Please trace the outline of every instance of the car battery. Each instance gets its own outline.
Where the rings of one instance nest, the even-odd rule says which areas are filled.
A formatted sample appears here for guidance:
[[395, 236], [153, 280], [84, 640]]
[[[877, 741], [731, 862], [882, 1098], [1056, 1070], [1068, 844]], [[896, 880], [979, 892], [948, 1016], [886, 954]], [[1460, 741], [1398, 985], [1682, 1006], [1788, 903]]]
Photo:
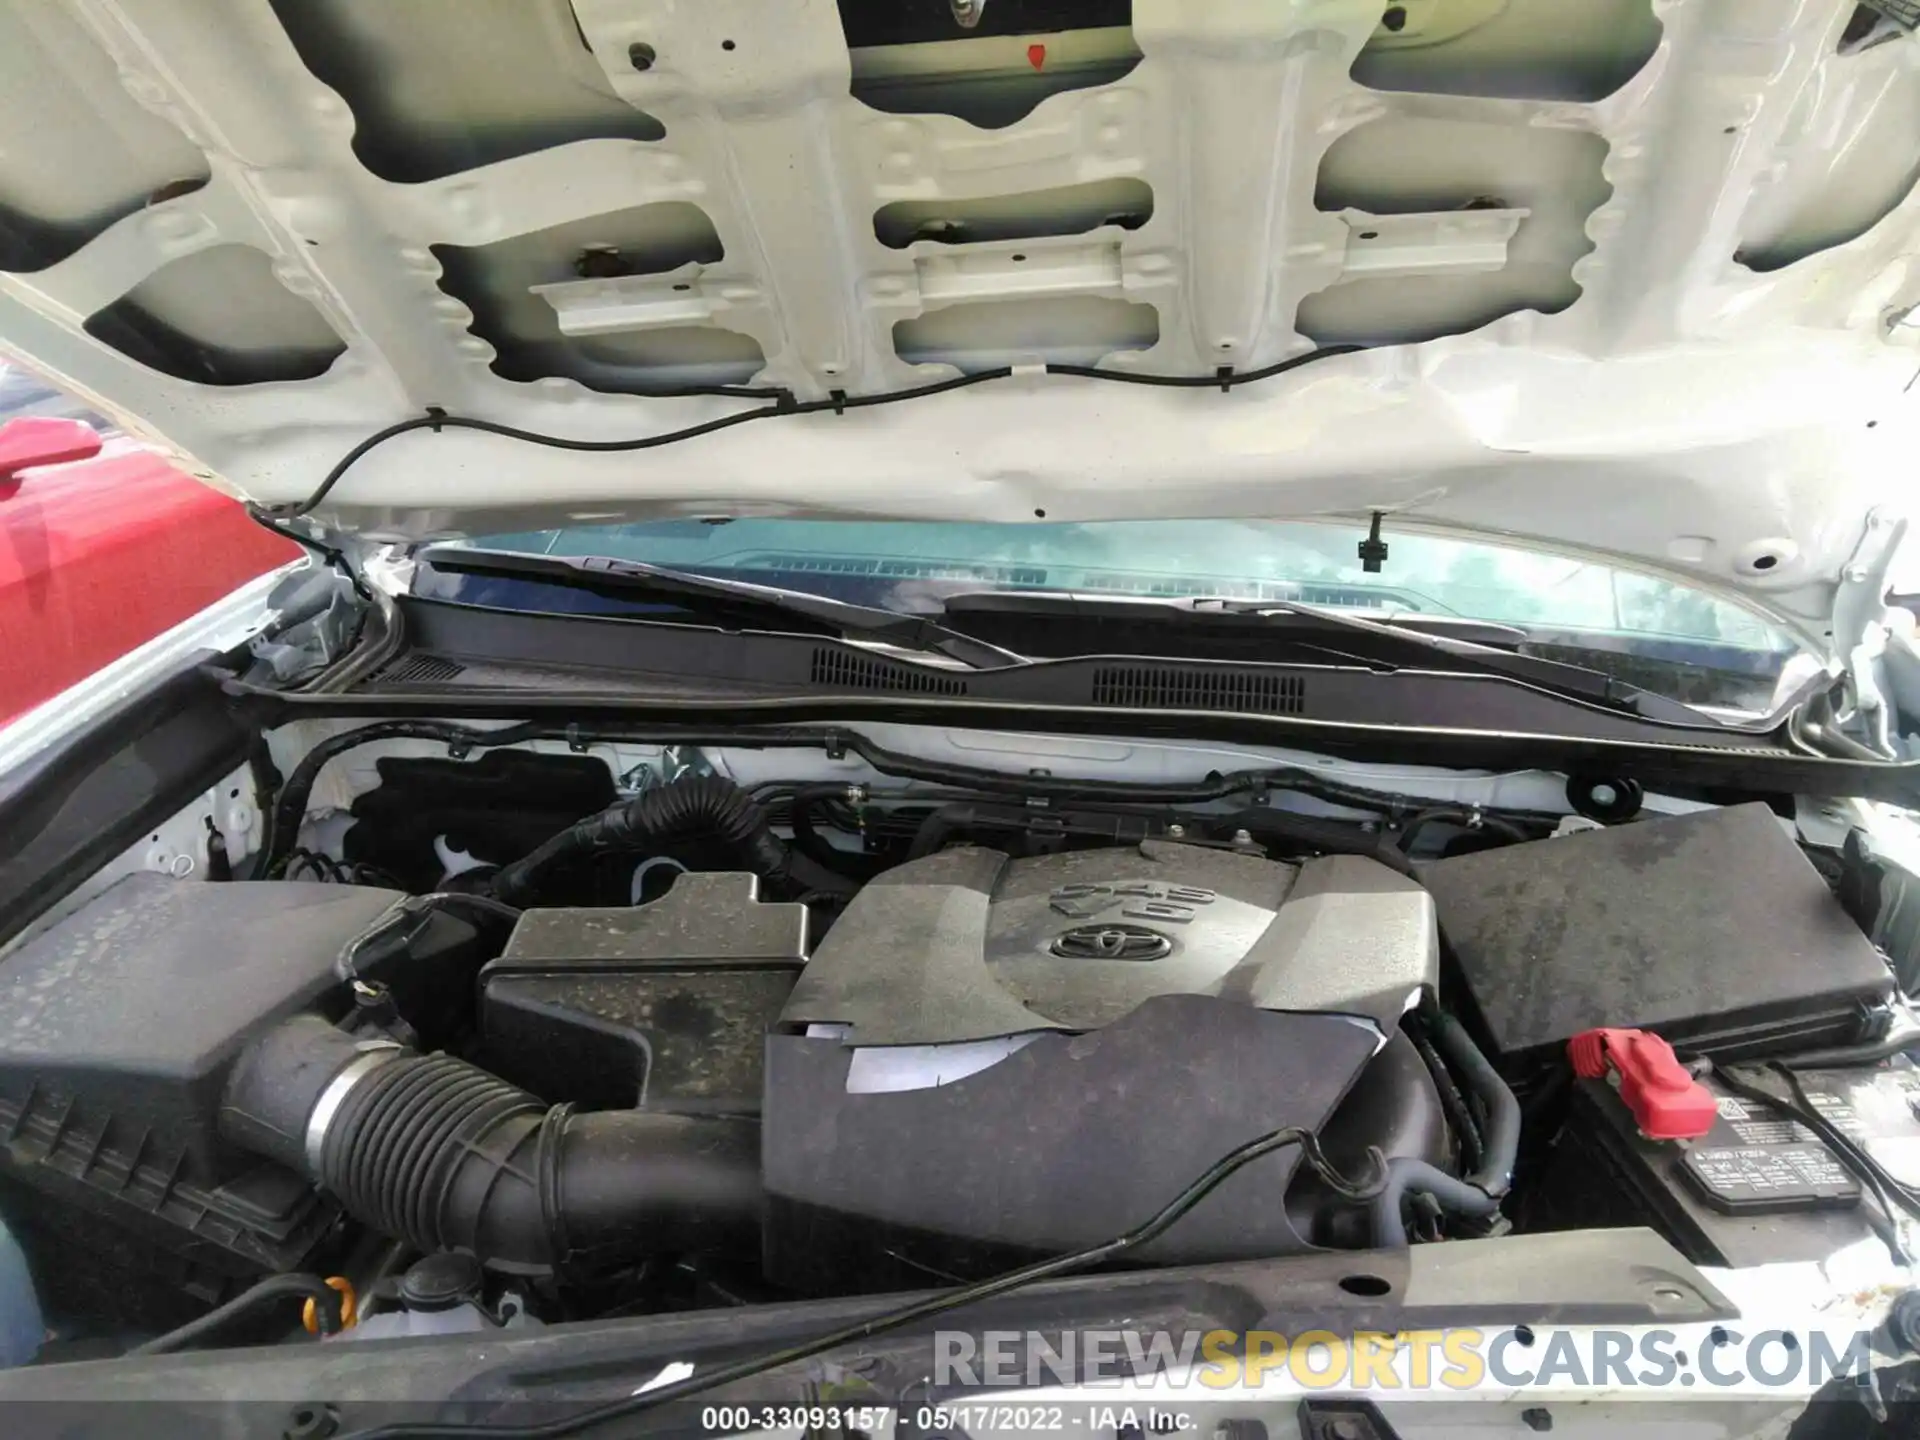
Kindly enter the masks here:
[[[1576, 1079], [1563, 1130], [1523, 1215], [1528, 1228], [1555, 1229], [1642, 1223], [1658, 1230], [1695, 1264], [1735, 1267], [1825, 1258], [1886, 1228], [1872, 1193], [1812, 1130], [1771, 1106], [1742, 1097], [1710, 1075], [1702, 1081], [1715, 1098], [1717, 1113], [1708, 1134], [1688, 1141], [1647, 1140], [1613, 1085], [1604, 1079]], [[1920, 1070], [1902, 1061], [1888, 1066], [1797, 1072], [1813, 1107], [1903, 1183], [1920, 1185]]]

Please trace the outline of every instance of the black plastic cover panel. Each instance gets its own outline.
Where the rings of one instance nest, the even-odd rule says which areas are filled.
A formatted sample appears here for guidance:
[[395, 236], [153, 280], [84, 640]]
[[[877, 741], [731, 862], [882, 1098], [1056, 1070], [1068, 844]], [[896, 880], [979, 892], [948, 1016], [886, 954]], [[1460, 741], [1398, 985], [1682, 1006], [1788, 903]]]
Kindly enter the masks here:
[[1179, 994], [1215, 995], [1270, 1010], [1335, 1011], [1365, 1017], [1389, 1031], [1416, 992], [1436, 982], [1438, 946], [1432, 903], [1419, 886], [1364, 857], [1327, 857], [1296, 867], [1217, 848], [1149, 840], [1133, 848], [1112, 847], [1011, 860], [999, 851], [961, 846], [893, 869], [866, 885], [818, 947], [781, 1018], [787, 1026], [840, 1025], [846, 1044], [861, 1046], [942, 1044], [1052, 1030], [1091, 1030], [1114, 1022], [1151, 997]]
[[1893, 983], [1886, 963], [1843, 910], [1817, 871], [1766, 805], [1751, 804], [1639, 822], [1440, 860], [1422, 871], [1445, 934], [1493, 1042], [1507, 1056], [1556, 1045], [1591, 1027], [1646, 1027], [1715, 1054], [1743, 1053], [1781, 1041], [1816, 1044], [1853, 1039], [1868, 1014], [1887, 1000]]
[[809, 911], [802, 904], [761, 902], [758, 877], [744, 872], [681, 873], [663, 896], [644, 905], [612, 908], [538, 908], [524, 912], [506, 948], [481, 971], [481, 1011], [489, 1069], [544, 1098], [592, 1109], [638, 1108], [679, 1113], [759, 1113], [765, 1036], [779, 1015], [808, 951]]
[[[1281, 1125], [1320, 1128], [1373, 1054], [1377, 1036], [1341, 1016], [1278, 1014], [1210, 996], [1165, 994], [1092, 1035], [1041, 1035], [993, 1066], [949, 1083], [898, 1093], [847, 1093], [853, 1052], [834, 1040], [775, 1034], [770, 1040], [763, 1134], [770, 1274], [803, 1290], [894, 1285], [980, 1273], [1038, 1254], [1058, 1253], [1114, 1236], [1144, 1221], [1223, 1154]], [[1140, 1255], [1161, 1264], [1294, 1253], [1305, 1248], [1283, 1201], [1298, 1151], [1288, 1146], [1243, 1168]]]
[[182, 881], [143, 872], [127, 876], [0, 962], [0, 1098], [32, 1088], [72, 1095], [77, 1115], [102, 1123], [110, 1113], [157, 1127], [211, 1125], [226, 1064], [258, 1029], [311, 1004], [339, 981], [333, 965], [343, 944], [402, 898], [394, 892], [368, 887], [285, 882], [232, 884]]
[[298, 1175], [224, 1142], [215, 1130], [219, 1096], [232, 1061], [254, 1033], [292, 1012], [337, 1003], [336, 959], [343, 945], [401, 898], [393, 892], [365, 887], [290, 882], [208, 883], [141, 873], [125, 877], [0, 960], [0, 1199], [33, 1258], [52, 1312], [119, 1316], [140, 1309], [161, 1326], [186, 1318], [178, 1306], [218, 1300], [228, 1282], [267, 1270], [297, 1269], [332, 1230], [338, 1212]]

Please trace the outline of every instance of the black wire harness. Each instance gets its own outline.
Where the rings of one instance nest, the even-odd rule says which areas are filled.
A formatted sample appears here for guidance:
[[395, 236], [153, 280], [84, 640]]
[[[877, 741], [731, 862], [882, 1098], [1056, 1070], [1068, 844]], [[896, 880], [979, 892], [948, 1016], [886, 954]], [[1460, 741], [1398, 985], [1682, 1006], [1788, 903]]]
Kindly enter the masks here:
[[[1884, 1214], [1887, 1228], [1882, 1236], [1898, 1264], [1911, 1265], [1912, 1259], [1899, 1235], [1899, 1211], [1920, 1220], [1920, 1193], [1894, 1175], [1814, 1104], [1803, 1083], [1790, 1065], [1775, 1060], [1759, 1070], [1736, 1066], [1712, 1067], [1715, 1077], [1736, 1095], [1778, 1111], [1806, 1127], [1869, 1189]], [[1780, 1081], [1786, 1094], [1758, 1082], [1763, 1074]]]
[[800, 402], [786, 390], [715, 387], [672, 392], [675, 396], [703, 394], [774, 398], [774, 403], [653, 435], [619, 440], [582, 440], [522, 429], [473, 417], [453, 415], [437, 407], [374, 432], [348, 451], [306, 499], [289, 505], [254, 507], [254, 516], [270, 524], [298, 518], [317, 508], [349, 470], [373, 449], [401, 435], [420, 430], [468, 429], [554, 449], [599, 453], [637, 452], [676, 444], [744, 424], [778, 417], [846, 411], [919, 399], [998, 380], [1036, 369], [1046, 374], [1156, 387], [1229, 389], [1268, 379], [1317, 361], [1366, 349], [1358, 345], [1325, 346], [1258, 369], [1240, 372], [1225, 368], [1211, 376], [1162, 376], [1055, 363], [1034, 367], [1001, 366], [895, 391], [855, 396], [837, 390], [827, 399]]
[[195, 1345], [241, 1316], [282, 1298], [298, 1298], [313, 1302], [317, 1327], [321, 1335], [338, 1334], [345, 1318], [342, 1295], [318, 1276], [302, 1273], [283, 1273], [269, 1276], [222, 1305], [196, 1319], [134, 1347], [129, 1355], [154, 1355], [171, 1353]]
[[1357, 1203], [1375, 1199], [1386, 1179], [1386, 1162], [1378, 1148], [1368, 1148], [1369, 1175], [1358, 1181], [1345, 1176], [1326, 1156], [1314, 1131], [1287, 1126], [1255, 1138], [1224, 1155], [1145, 1222], [1110, 1240], [923, 1298], [783, 1348], [721, 1364], [677, 1382], [618, 1399], [569, 1416], [529, 1425], [473, 1423], [400, 1422], [350, 1433], [341, 1440], [555, 1440], [664, 1406], [867, 1338], [933, 1318], [1050, 1279], [1083, 1271], [1118, 1258], [1157, 1239], [1242, 1167], [1285, 1146], [1299, 1145], [1304, 1163], [1333, 1191]]
[[[594, 744], [622, 742], [807, 749], [856, 754], [880, 774], [973, 792], [1101, 803], [1163, 805], [1195, 804], [1270, 791], [1289, 791], [1390, 817], [1429, 809], [1427, 798], [1369, 789], [1332, 779], [1304, 767], [1280, 766], [1265, 769], [1211, 774], [1199, 781], [1163, 783], [1021, 775], [919, 758], [882, 747], [858, 731], [838, 726], [807, 730], [654, 731], [529, 722], [484, 729], [422, 718], [377, 721], [316, 743], [289, 774], [267, 814], [257, 878], [280, 878], [286, 874], [311, 791], [326, 763], [361, 745], [391, 739], [420, 739], [444, 742], [457, 759], [478, 748], [509, 746], [539, 739], [561, 740], [578, 750]], [[1285, 820], [1304, 838], [1310, 834], [1331, 844], [1333, 821], [1309, 830], [1310, 816]], [[1507, 811], [1511, 819], [1550, 822], [1550, 818]]]

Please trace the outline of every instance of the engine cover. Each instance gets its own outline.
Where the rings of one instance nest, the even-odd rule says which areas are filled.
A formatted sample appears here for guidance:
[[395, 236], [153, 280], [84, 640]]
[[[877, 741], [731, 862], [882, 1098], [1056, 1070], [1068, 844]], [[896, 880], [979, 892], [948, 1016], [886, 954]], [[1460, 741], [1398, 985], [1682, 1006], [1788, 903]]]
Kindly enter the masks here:
[[1149, 839], [1134, 848], [1094, 849], [1012, 861], [1000, 851], [962, 846], [898, 867], [867, 884], [817, 949], [782, 1013], [786, 1025], [840, 1024], [856, 1046], [932, 1045], [1048, 1030], [1088, 1031], [1119, 1018], [1153, 995], [1213, 994], [1270, 1010], [1344, 1012], [1391, 1029], [1416, 991], [1437, 981], [1437, 928], [1432, 901], [1420, 885], [1363, 856], [1331, 856], [1292, 866], [1229, 851]]
[[[1437, 980], [1437, 937], [1431, 902], [1419, 886], [1367, 858], [1335, 856], [1292, 867], [1229, 851], [1150, 840], [1138, 846], [1013, 860], [993, 850], [960, 847], [896, 868], [863, 888], [807, 964], [768, 1047], [762, 1166], [769, 1196], [766, 1263], [773, 1279], [806, 1290], [896, 1286], [978, 1274], [1109, 1238], [1145, 1220], [1215, 1160], [1242, 1143], [1287, 1124], [1323, 1131], [1333, 1152], [1359, 1155], [1367, 1145], [1442, 1160], [1447, 1137], [1431, 1082], [1394, 1027], [1412, 998]], [[1290, 1146], [1241, 1170], [1141, 1256], [1155, 1263], [1191, 1263], [1298, 1252], [1328, 1228], [1288, 1202], [1299, 1152]], [[1350, 1113], [1366, 1133], [1341, 1133]]]

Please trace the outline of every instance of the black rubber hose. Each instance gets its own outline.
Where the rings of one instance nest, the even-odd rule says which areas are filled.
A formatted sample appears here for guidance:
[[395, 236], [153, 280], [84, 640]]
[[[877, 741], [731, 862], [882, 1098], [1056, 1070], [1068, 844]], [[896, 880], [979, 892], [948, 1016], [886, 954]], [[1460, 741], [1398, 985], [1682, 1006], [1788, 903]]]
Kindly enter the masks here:
[[673, 1116], [627, 1111], [574, 1115], [568, 1107], [546, 1107], [524, 1092], [452, 1057], [404, 1055], [379, 1066], [350, 1092], [329, 1124], [317, 1178], [356, 1217], [425, 1251], [468, 1250], [496, 1270], [534, 1275], [619, 1265], [650, 1254], [757, 1245], [759, 1238], [758, 1128], [751, 1121]]
[[[912, 756], [877, 745], [857, 730], [836, 726], [782, 729], [761, 727], [701, 729], [634, 725], [599, 728], [531, 722], [490, 729], [429, 720], [396, 719], [377, 722], [332, 737], [309, 752], [288, 780], [268, 818], [270, 829], [287, 822], [269, 854], [291, 848], [312, 784], [326, 762], [359, 745], [400, 737], [432, 739], [460, 749], [499, 747], [539, 738], [562, 740], [574, 746], [627, 741], [773, 749], [837, 750], [857, 755], [881, 774], [963, 790], [1095, 803], [1163, 805], [1203, 803], [1267, 789], [1295, 792], [1385, 815], [1430, 808], [1426, 798], [1343, 783], [1295, 765], [1211, 775], [1193, 782], [1161, 783], [1014, 774]], [[1559, 821], [1559, 813], [1503, 810], [1501, 814], [1548, 828]]]
[[1484, 1153], [1479, 1129], [1454, 1078], [1436, 1049], [1424, 1024], [1416, 1020], [1404, 1028], [1433, 1081], [1450, 1124], [1460, 1141], [1463, 1161], [1469, 1169], [1477, 1168]]
[[827, 782], [800, 786], [793, 793], [789, 802], [789, 821], [793, 834], [794, 849], [824, 868], [837, 873], [850, 857], [842, 854], [819, 834], [813, 823], [812, 812], [815, 805], [836, 800], [845, 800], [853, 787], [840, 783]]
[[[855, 754], [880, 774], [971, 792], [1053, 798], [1080, 803], [1163, 805], [1199, 804], [1265, 790], [1295, 792], [1386, 816], [1431, 808], [1427, 798], [1342, 783], [1295, 765], [1211, 775], [1191, 783], [1155, 783], [1015, 774], [920, 758], [881, 747], [856, 730], [838, 726], [784, 729], [750, 727], [705, 729], [628, 725], [601, 729], [532, 721], [490, 729], [431, 720], [391, 719], [332, 736], [304, 755], [266, 814], [266, 834], [255, 876], [274, 878], [295, 843], [312, 787], [326, 763], [357, 746], [395, 738], [424, 738], [445, 743], [456, 752], [513, 745], [540, 738], [563, 740], [573, 747], [631, 741], [770, 749], [793, 748]], [[1560, 817], [1557, 813], [1502, 810], [1504, 817], [1549, 829]], [[1412, 870], [1390, 858], [1395, 847], [1384, 836], [1377, 857], [1411, 875]]]
[[188, 1323], [131, 1348], [129, 1355], [148, 1355], [170, 1353], [197, 1343], [232, 1321], [270, 1301], [288, 1297], [314, 1301], [316, 1324], [323, 1335], [333, 1335], [341, 1329], [343, 1296], [318, 1276], [304, 1273], [288, 1273], [269, 1276], [227, 1302]]
[[963, 803], [956, 805], [943, 805], [929, 812], [916, 829], [906, 856], [908, 861], [924, 858], [939, 851], [954, 832], [961, 828], [974, 811], [971, 805]]
[[764, 811], [731, 780], [715, 775], [688, 778], [644, 792], [636, 798], [567, 827], [522, 858], [501, 867], [489, 884], [493, 897], [509, 903], [521, 903], [536, 893], [542, 876], [556, 866], [588, 854], [612, 850], [660, 850], [688, 840], [716, 840], [732, 851], [741, 867], [771, 881], [790, 881], [802, 889], [849, 893], [857, 884], [796, 853], [771, 833]]
[[1391, 838], [1366, 830], [1356, 821], [1307, 815], [1270, 806], [1246, 808], [1224, 820], [1247, 830], [1265, 844], [1280, 839], [1302, 848], [1329, 853], [1358, 855], [1375, 860], [1407, 878], [1418, 879], [1412, 860]]
[[1372, 1201], [1373, 1227], [1372, 1244], [1377, 1249], [1404, 1247], [1407, 1241], [1403, 1209], [1405, 1200], [1412, 1194], [1430, 1195], [1446, 1213], [1478, 1218], [1490, 1216], [1498, 1210], [1499, 1199], [1462, 1178], [1456, 1177], [1422, 1160], [1402, 1156], [1388, 1161], [1386, 1180], [1378, 1196]]
[[1795, 1069], [1842, 1068], [1875, 1064], [1920, 1047], [1920, 1026], [1909, 1016], [1897, 1016], [1889, 1033], [1875, 1041], [1810, 1050], [1774, 1057], [1777, 1063]]
[[576, 1115], [569, 1106], [551, 1106], [460, 1059], [362, 1043], [315, 1016], [286, 1020], [253, 1043], [237, 1063], [222, 1104], [221, 1127], [227, 1138], [299, 1170], [332, 1194], [355, 1219], [428, 1253], [464, 1249], [499, 1271], [537, 1276], [620, 1265], [654, 1254], [758, 1246], [762, 1203], [757, 1122], [734, 1117], [687, 1117], [625, 1110]]
[[1430, 1019], [1433, 1043], [1467, 1089], [1480, 1103], [1486, 1119], [1481, 1129], [1482, 1156], [1478, 1167], [1466, 1177], [1469, 1183], [1497, 1197], [1504, 1196], [1511, 1183], [1519, 1149], [1521, 1129], [1521, 1110], [1515, 1095], [1454, 1016], [1438, 1011]]
[[1483, 1219], [1496, 1213], [1510, 1186], [1520, 1141], [1521, 1109], [1512, 1092], [1457, 1019], [1437, 1009], [1427, 1016], [1436, 1049], [1482, 1106], [1487, 1120], [1480, 1131], [1481, 1154], [1478, 1166], [1465, 1177], [1454, 1177], [1423, 1161], [1403, 1157], [1388, 1162], [1386, 1183], [1372, 1205], [1373, 1244], [1382, 1249], [1406, 1244], [1404, 1201], [1412, 1194], [1428, 1194], [1448, 1213]]
[[1433, 823], [1449, 823], [1472, 832], [1478, 831], [1498, 836], [1506, 843], [1521, 843], [1531, 838], [1519, 825], [1484, 812], [1452, 807], [1438, 807], [1421, 811], [1408, 819], [1398, 834], [1397, 845], [1402, 851], [1410, 853], [1414, 839], [1423, 828]]

